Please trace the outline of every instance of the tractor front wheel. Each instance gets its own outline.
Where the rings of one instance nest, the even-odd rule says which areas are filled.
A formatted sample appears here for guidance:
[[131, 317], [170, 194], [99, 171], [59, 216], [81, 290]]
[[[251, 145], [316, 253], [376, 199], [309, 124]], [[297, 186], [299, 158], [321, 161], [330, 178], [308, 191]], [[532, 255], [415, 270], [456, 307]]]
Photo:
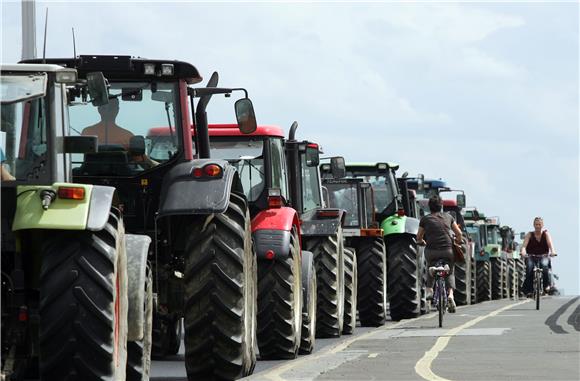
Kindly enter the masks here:
[[420, 292], [418, 270], [416, 237], [412, 235], [405, 234], [395, 237], [390, 237], [387, 241], [387, 270], [388, 292], [391, 319], [395, 321], [403, 319], [414, 318], [420, 315]]

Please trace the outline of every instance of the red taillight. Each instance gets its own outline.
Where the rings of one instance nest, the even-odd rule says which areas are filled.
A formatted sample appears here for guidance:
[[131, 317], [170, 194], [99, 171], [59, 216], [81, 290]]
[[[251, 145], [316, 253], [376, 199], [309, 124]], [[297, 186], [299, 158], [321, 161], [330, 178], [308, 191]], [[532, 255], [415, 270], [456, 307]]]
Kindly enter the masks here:
[[202, 168], [194, 168], [192, 173], [193, 175], [193, 177], [198, 178], [202, 177], [204, 172]]
[[18, 320], [21, 322], [24, 322], [28, 321], [28, 310], [26, 306], [21, 306], [19, 310], [18, 316]]
[[339, 216], [339, 210], [318, 210], [317, 212], [317, 216], [323, 218], [335, 218]]
[[204, 172], [207, 176], [212, 177], [216, 177], [221, 175], [222, 169], [219, 165], [215, 164], [209, 164], [205, 166], [204, 165], [203, 170]]
[[265, 254], [265, 258], [269, 260], [270, 260], [274, 259], [275, 255], [274, 251], [272, 250], [268, 250]]
[[382, 237], [383, 235], [383, 230], [381, 229], [360, 229], [360, 233], [362, 237]]
[[268, 207], [271, 208], [281, 208], [283, 205], [283, 198], [280, 196], [269, 196], [268, 199]]
[[318, 151], [319, 147], [318, 144], [313, 143], [309, 143], [308, 142], [307, 147], [317, 149]]
[[397, 210], [397, 214], [400, 218], [401, 217], [405, 216], [405, 212], [404, 209], [399, 209]]
[[81, 187], [59, 187], [58, 192], [58, 197], [62, 199], [84, 200], [85, 196], [85, 189]]

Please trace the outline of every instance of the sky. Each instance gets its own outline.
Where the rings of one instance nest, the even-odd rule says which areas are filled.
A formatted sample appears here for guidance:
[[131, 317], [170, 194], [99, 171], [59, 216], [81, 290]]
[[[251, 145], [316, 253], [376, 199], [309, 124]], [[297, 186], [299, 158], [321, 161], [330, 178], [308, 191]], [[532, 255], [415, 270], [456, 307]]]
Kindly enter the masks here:
[[[287, 130], [294, 120], [299, 121], [298, 137], [321, 143], [325, 156], [342, 155], [348, 161], [390, 161], [400, 163], [400, 171], [445, 179], [451, 187], [465, 190], [467, 203], [490, 216], [500, 216], [501, 223], [512, 226], [517, 232], [531, 230], [534, 216], [542, 216], [559, 255], [553, 261], [554, 272], [559, 276], [558, 286], [568, 294], [580, 294], [579, 185], [579, 6], [577, 2], [320, 2], [316, 3], [294, 2], [73, 2], [37, 1], [37, 53], [41, 56], [45, 9], [49, 9], [46, 57], [67, 57], [73, 55], [71, 28], [75, 29], [77, 54], [114, 54], [183, 60], [195, 65], [207, 81], [214, 70], [219, 72], [221, 85], [248, 89], [260, 124], [276, 124]], [[18, 62], [21, 54], [21, 26], [20, 1], [1, 1], [1, 62]], [[232, 102], [214, 96], [208, 110], [209, 122], [231, 122], [234, 118]]]

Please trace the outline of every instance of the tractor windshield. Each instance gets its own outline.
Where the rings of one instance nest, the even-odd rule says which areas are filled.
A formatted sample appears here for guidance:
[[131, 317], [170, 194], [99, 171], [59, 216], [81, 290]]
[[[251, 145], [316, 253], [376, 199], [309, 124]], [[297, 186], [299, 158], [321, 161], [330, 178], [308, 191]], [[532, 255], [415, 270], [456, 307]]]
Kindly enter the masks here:
[[177, 83], [155, 82], [113, 82], [110, 87], [109, 103], [95, 108], [89, 103], [73, 102], [70, 112], [71, 135], [98, 136], [98, 153], [74, 156], [73, 161], [76, 175], [95, 176], [133, 176], [173, 158], [179, 152], [182, 139], [180, 123], [179, 93]]
[[498, 226], [494, 225], [488, 225], [487, 228], [487, 232], [488, 244], [501, 244], [500, 239], [499, 230]]
[[480, 234], [479, 227], [471, 225], [465, 227], [469, 236], [474, 243], [475, 247], [475, 251], [477, 252], [481, 251], [482, 245], [481, 237]]
[[2, 180], [7, 181], [13, 180], [30, 181], [46, 178], [50, 169], [48, 158], [47, 115], [46, 109], [47, 103], [44, 96], [46, 89], [46, 75], [3, 74], [0, 76], [1, 106], [0, 159], [2, 166]]
[[346, 210], [346, 216], [344, 224], [345, 227], [355, 227], [360, 226], [359, 215], [359, 208], [357, 194], [357, 184], [339, 183], [326, 183], [325, 186], [328, 190], [330, 207]]
[[229, 139], [227, 140], [218, 140], [212, 136], [210, 143], [210, 157], [220, 159], [228, 160], [237, 170], [240, 177], [245, 194], [249, 201], [253, 202], [257, 200], [264, 189], [266, 181], [265, 177], [263, 151], [264, 143], [263, 138], [236, 140]]
[[352, 172], [347, 170], [347, 176], [350, 177], [362, 178], [366, 182], [370, 183], [373, 189], [375, 206], [375, 213], [380, 214], [385, 214], [389, 215], [395, 213], [395, 201], [396, 190], [394, 182], [395, 182], [394, 178], [390, 173], [380, 174], [373, 174], [361, 172]]
[[302, 198], [303, 212], [322, 207], [322, 201], [320, 181], [318, 166], [308, 166], [307, 163], [306, 155], [303, 151], [300, 156], [301, 164], [302, 188]]

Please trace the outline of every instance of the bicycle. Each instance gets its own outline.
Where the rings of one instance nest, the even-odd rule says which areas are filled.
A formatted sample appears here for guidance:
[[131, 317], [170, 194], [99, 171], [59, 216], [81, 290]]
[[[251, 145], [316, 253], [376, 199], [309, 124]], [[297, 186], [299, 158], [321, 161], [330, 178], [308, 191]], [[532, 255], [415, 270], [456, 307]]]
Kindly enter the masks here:
[[532, 259], [533, 259], [534, 263], [534, 267], [532, 271], [533, 277], [533, 296], [536, 302], [536, 310], [540, 310], [540, 298], [543, 292], [543, 270], [540, 264], [540, 262], [543, 258], [551, 256], [555, 256], [555, 254], [542, 254], [538, 255], [534, 254], [529, 254]]
[[433, 293], [433, 302], [438, 310], [439, 314], [439, 326], [441, 329], [443, 322], [443, 316], [445, 312], [448, 307], [448, 298], [447, 291], [445, 285], [445, 279], [448, 275], [450, 270], [449, 265], [444, 262], [443, 260], [439, 260], [436, 265], [429, 268], [430, 273], [435, 277], [435, 281]]

